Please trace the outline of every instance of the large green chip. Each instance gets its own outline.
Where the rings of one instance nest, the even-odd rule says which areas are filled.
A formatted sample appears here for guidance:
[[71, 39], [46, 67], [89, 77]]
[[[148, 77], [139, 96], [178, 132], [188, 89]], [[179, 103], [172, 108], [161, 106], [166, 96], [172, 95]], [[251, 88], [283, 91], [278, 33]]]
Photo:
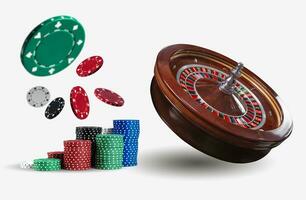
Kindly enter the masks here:
[[21, 55], [21, 60], [26, 70], [33, 75], [38, 76], [47, 76], [55, 74], [61, 71], [70, 65], [74, 61], [81, 51], [84, 45], [85, 39], [85, 33], [84, 29], [80, 23], [75, 19], [69, 16], [59, 16], [48, 19], [39, 25], [29, 34], [24, 43], [22, 48]]

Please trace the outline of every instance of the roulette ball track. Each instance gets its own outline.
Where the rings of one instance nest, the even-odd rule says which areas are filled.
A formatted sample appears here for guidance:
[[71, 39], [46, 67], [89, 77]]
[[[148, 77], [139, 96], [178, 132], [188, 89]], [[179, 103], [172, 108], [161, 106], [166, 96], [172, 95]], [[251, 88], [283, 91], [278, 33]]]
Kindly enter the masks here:
[[151, 95], [154, 106], [159, 115], [172, 131], [188, 144], [206, 154], [225, 161], [239, 163], [253, 162], [262, 158], [269, 153], [271, 149], [277, 146], [289, 137], [293, 128], [293, 122], [288, 112], [279, 97], [273, 89], [241, 63], [235, 61], [216, 52], [204, 48], [191, 45], [180, 44], [170, 46], [163, 49], [158, 54], [154, 70], [154, 76], [151, 83]]

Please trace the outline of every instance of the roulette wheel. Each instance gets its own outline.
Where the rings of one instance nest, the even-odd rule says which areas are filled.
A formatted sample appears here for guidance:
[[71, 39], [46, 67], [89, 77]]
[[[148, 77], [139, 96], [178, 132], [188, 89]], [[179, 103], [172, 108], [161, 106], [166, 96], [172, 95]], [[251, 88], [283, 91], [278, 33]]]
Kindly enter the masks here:
[[293, 128], [293, 122], [287, 110], [277, 94], [273, 89], [241, 63], [235, 61], [223, 55], [205, 48], [183, 44], [179, 44], [164, 48], [158, 54], [154, 70], [154, 76], [151, 83], [151, 97], [156, 110], [162, 119], [174, 133], [191, 146], [204, 153], [219, 159], [230, 162], [241, 163], [253, 162], [262, 158], [269, 153], [271, 149], [277, 146], [289, 137]]

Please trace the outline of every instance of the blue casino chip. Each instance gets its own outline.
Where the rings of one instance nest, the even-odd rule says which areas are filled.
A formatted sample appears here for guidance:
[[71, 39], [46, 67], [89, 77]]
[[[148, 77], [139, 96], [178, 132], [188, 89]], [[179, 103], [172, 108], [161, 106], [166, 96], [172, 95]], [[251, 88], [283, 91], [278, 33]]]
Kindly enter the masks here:
[[134, 129], [138, 130], [140, 126], [139, 120], [113, 120], [113, 125], [116, 130], [116, 128], [121, 129]]
[[116, 124], [124, 124], [122, 125], [129, 124], [140, 124], [140, 121], [139, 120], [131, 119], [130, 120], [126, 119], [124, 120], [113, 120], [113, 123]]
[[138, 150], [138, 140], [140, 132], [140, 124], [139, 120], [114, 120], [113, 123], [114, 128], [113, 129], [113, 133], [121, 135], [125, 136], [124, 137], [123, 160], [123, 166], [136, 166], [137, 164]]

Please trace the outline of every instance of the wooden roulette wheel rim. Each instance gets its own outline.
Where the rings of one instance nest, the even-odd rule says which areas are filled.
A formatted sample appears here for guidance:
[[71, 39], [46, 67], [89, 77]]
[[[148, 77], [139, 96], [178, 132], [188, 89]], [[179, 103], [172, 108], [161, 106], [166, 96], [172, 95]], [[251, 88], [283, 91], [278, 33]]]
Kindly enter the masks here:
[[[215, 84], [221, 84], [228, 77], [238, 64], [237, 62], [216, 52], [204, 48], [191, 45], [179, 44], [167, 47], [161, 50], [157, 57], [154, 72], [154, 76], [151, 83], [151, 95], [154, 106], [161, 118], [169, 127], [169, 128], [188, 144], [202, 152], [219, 159], [231, 162], [245, 163], [255, 161], [267, 155], [272, 148], [280, 144], [291, 134], [293, 126], [292, 120], [279, 97], [270, 86], [249, 70], [247, 68], [243, 68], [233, 87], [235, 95], [232, 96], [238, 96], [238, 102], [242, 102], [242, 109], [241, 114], [235, 114], [237, 109], [232, 107], [233, 103], [228, 104], [226, 95], [222, 92], [212, 93], [211, 86], [206, 86], [209, 81]], [[213, 96], [220, 96], [217, 99]], [[214, 105], [219, 106], [215, 109]]]

